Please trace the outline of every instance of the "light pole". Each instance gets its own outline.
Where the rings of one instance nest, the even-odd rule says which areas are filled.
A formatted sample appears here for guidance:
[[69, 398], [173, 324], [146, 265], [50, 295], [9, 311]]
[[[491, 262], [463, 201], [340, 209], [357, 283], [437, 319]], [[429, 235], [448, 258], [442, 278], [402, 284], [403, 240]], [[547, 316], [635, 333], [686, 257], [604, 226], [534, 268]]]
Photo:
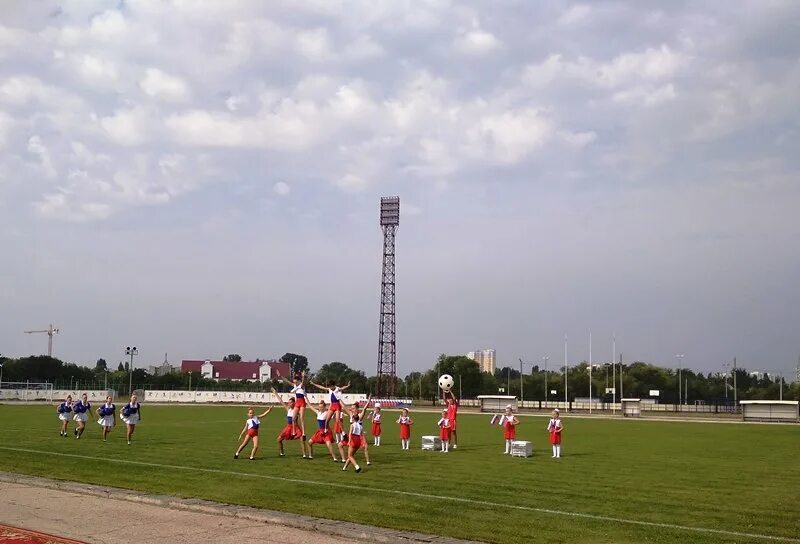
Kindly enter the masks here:
[[133, 362], [134, 356], [138, 354], [138, 350], [135, 346], [133, 347], [126, 347], [125, 354], [130, 357], [129, 376], [129, 394], [133, 394], [132, 384]]
[[728, 368], [730, 368], [730, 363], [723, 363], [724, 383], [725, 389], [725, 393], [726, 407], [727, 409], [728, 399], [728, 376], [729, 372]]
[[0, 363], [0, 390], [2, 387], [2, 377], [3, 365], [4, 364]]
[[678, 386], [679, 390], [678, 393], [678, 404], [682, 404], [682, 389], [681, 376], [682, 376], [681, 372], [682, 362], [685, 354], [676, 354], [675, 356], [678, 361]]
[[188, 374], [189, 374], [188, 391], [191, 391], [192, 387], [191, 389], [192, 375], [192, 371], [189, 371]]
[[545, 408], [547, 408], [548, 397], [547, 376], [547, 369], [549, 358], [549, 356], [545, 356], [542, 358], [544, 362], [544, 388]]

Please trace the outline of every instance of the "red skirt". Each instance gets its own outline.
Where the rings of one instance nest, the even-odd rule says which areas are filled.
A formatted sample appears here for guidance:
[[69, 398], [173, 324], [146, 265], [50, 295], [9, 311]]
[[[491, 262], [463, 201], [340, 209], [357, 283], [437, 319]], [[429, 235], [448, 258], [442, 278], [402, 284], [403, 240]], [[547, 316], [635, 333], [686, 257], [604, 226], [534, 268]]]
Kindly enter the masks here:
[[504, 426], [504, 436], [505, 440], [514, 440], [516, 436], [516, 430], [514, 425], [512, 425], [508, 424]]
[[363, 437], [359, 435], [350, 435], [348, 447], [352, 447], [353, 453], [363, 446]]
[[305, 397], [296, 397], [295, 400], [295, 408], [303, 408], [307, 406], [306, 400]]
[[561, 432], [559, 432], [551, 431], [549, 437], [551, 445], [560, 445], [561, 443]]
[[339, 401], [335, 401], [337, 402], [331, 402], [329, 407], [330, 411], [334, 412], [341, 411], [341, 405]]
[[409, 424], [401, 424], [400, 427], [400, 438], [403, 439], [410, 439], [411, 429]]
[[449, 441], [450, 439], [450, 435], [451, 431], [449, 428], [445, 427], [441, 427], [440, 430], [440, 439], [444, 441]]
[[376, 437], [380, 436], [381, 434], [381, 424], [378, 422], [373, 422], [372, 425], [372, 435]]
[[252, 428], [248, 429], [246, 434], [250, 437], [254, 437], [258, 436], [258, 429], [256, 428]]
[[457, 431], [456, 430], [456, 419], [454, 418], [450, 419], [449, 420], [450, 424], [450, 428], [451, 432]]
[[334, 432], [338, 434], [343, 433], [343, 429], [342, 427], [341, 420], [337, 419], [335, 420], [334, 427]]
[[328, 429], [318, 429], [312, 437], [310, 441], [313, 444], [321, 444], [326, 443], [331, 441], [330, 433]]
[[281, 432], [279, 436], [280, 440], [294, 440], [302, 438], [302, 431], [299, 426], [296, 426], [294, 434], [292, 431], [292, 424], [287, 424]]

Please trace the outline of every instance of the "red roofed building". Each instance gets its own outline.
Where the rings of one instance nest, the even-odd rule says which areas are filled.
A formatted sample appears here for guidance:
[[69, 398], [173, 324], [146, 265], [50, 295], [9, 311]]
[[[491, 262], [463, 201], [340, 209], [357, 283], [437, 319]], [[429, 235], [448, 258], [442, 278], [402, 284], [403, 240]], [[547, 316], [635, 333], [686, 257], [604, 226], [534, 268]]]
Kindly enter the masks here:
[[181, 366], [181, 372], [197, 374], [206, 379], [221, 380], [241, 380], [267, 382], [280, 376], [289, 377], [291, 370], [291, 364], [277, 361], [239, 361], [183, 360]]

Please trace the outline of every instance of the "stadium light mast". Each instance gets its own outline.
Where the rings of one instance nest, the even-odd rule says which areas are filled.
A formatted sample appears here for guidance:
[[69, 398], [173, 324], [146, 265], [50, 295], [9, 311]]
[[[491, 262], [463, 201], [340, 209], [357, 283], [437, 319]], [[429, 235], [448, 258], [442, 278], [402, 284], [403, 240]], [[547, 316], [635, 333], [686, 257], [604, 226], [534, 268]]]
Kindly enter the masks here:
[[133, 394], [132, 384], [133, 362], [134, 356], [138, 354], [138, 350], [135, 346], [133, 347], [126, 347], [125, 354], [130, 357], [129, 376], [129, 394]]
[[682, 405], [682, 380], [681, 375], [682, 377], [681, 369], [683, 360], [685, 355], [683, 354], [676, 354], [675, 356], [678, 361], [678, 405]]
[[400, 198], [396, 196], [381, 198], [380, 207], [380, 223], [383, 233], [383, 250], [378, 352], [377, 375], [375, 390], [377, 396], [385, 395], [392, 398], [395, 392], [396, 366], [396, 327], [395, 304], [396, 300], [395, 285], [395, 241], [400, 215]]

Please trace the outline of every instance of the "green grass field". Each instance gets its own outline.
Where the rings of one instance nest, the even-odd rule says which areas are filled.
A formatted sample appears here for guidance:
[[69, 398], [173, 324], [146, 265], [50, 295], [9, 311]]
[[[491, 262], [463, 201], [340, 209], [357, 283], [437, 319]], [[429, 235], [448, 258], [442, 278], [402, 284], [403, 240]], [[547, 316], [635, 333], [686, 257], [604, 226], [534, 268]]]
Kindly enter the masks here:
[[501, 429], [488, 425], [489, 415], [459, 415], [460, 448], [447, 454], [420, 451], [419, 436], [435, 433], [437, 413], [414, 413], [413, 450], [400, 451], [395, 412], [385, 411], [383, 446], [369, 448], [373, 464], [358, 475], [330, 461], [324, 448], [316, 447], [314, 460], [301, 460], [297, 442], [287, 442], [287, 457], [279, 459], [274, 438], [282, 424], [281, 410], [275, 410], [261, 422], [262, 447], [256, 461], [231, 459], [246, 412], [242, 407], [146, 407], [132, 446], [125, 445], [124, 426], [116, 429], [107, 443], [101, 442], [99, 425], [91, 421], [83, 440], [59, 438], [55, 407], [0, 405], [0, 470], [267, 508], [383, 526], [497, 543], [744, 542], [776, 541], [800, 542], [800, 427], [787, 425], [750, 425], [565, 418], [562, 460], [551, 459], [544, 417], [523, 417], [517, 438], [534, 441], [534, 457], [526, 459], [504, 456]]

